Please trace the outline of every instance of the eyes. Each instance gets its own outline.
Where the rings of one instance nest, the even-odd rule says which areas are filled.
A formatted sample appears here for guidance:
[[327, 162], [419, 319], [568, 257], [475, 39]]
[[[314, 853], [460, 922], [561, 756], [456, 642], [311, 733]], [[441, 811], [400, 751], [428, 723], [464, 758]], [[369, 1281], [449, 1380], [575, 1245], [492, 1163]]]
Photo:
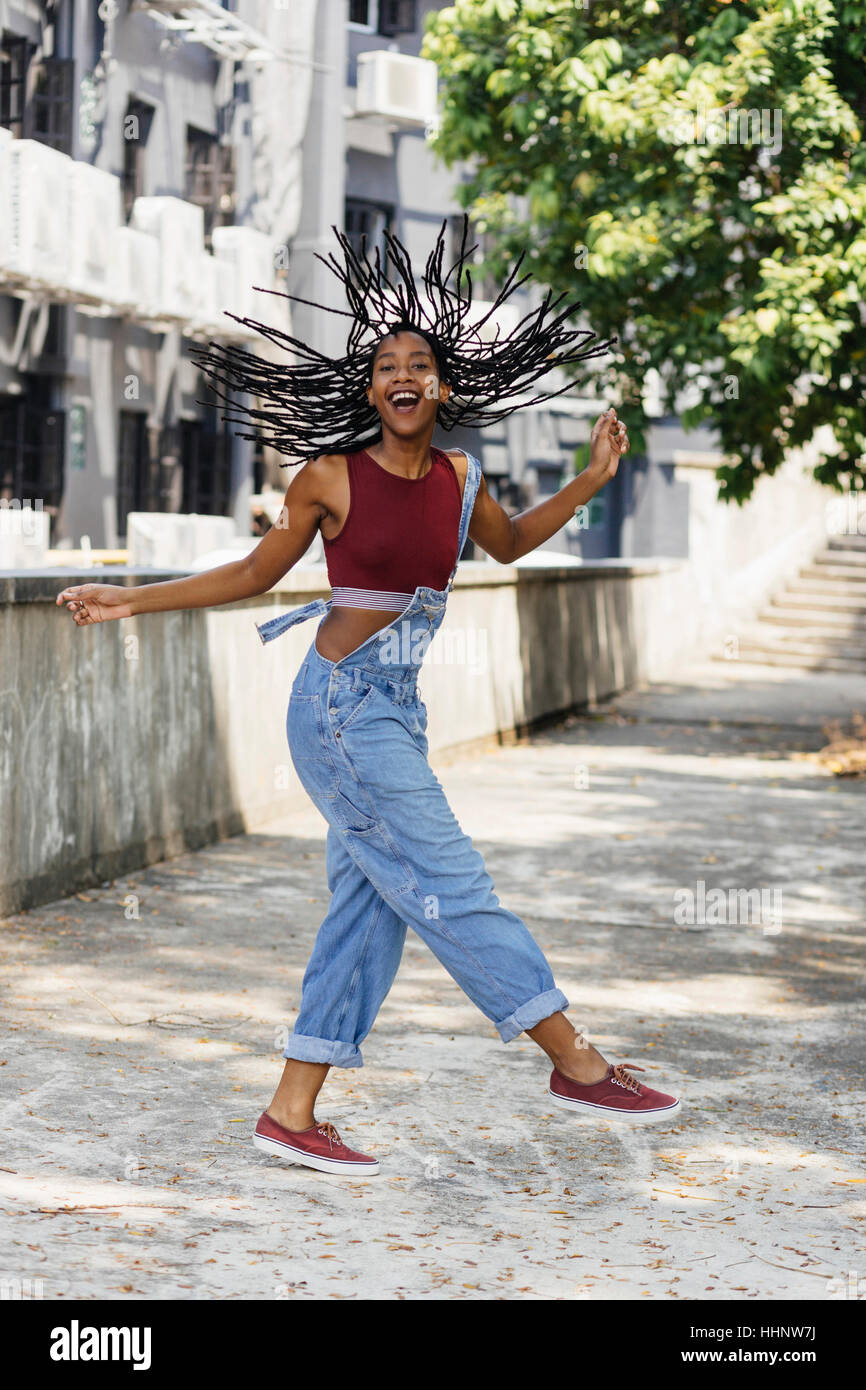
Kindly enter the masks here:
[[[425, 361], [417, 361], [411, 364], [411, 369], [417, 371], [422, 371], [429, 368], [429, 364]], [[391, 369], [395, 365], [392, 363], [385, 364], [380, 364], [376, 369], [380, 371], [386, 371]]]

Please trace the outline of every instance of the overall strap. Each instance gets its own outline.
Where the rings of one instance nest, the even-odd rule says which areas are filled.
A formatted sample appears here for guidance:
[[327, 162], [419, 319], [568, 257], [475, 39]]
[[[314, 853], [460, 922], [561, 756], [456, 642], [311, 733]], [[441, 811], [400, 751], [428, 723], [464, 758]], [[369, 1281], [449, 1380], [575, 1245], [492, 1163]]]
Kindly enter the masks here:
[[319, 598], [307, 604], [276, 616], [262, 623], [257, 623], [256, 627], [263, 644], [274, 639], [295, 625], [317, 615], [326, 613], [331, 608], [331, 601]]
[[463, 494], [461, 514], [458, 534], [457, 557], [448, 582], [448, 590], [452, 587], [460, 557], [466, 541], [473, 508], [481, 480], [481, 466], [477, 459], [467, 451], [463, 450], [466, 455], [468, 463], [467, 472]]

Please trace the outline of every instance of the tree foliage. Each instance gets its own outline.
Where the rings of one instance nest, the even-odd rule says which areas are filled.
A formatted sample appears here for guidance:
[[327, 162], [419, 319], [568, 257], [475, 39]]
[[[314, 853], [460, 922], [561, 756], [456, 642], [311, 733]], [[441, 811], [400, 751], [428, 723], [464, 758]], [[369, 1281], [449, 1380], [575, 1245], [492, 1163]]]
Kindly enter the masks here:
[[773, 474], [789, 449], [812, 440], [821, 425], [833, 427], [815, 474], [840, 488], [866, 486], [864, 415], [866, 376], [866, 115], [866, 0], [768, 0], [752, 4], [714, 0], [587, 0], [462, 0], [429, 15], [423, 53], [439, 65], [442, 118], [433, 146], [448, 165], [467, 160], [469, 173], [458, 194], [494, 247], [484, 267], [498, 276], [528, 246], [530, 267], [542, 282], [580, 298], [592, 326], [605, 337], [619, 335], [619, 352], [601, 362], [602, 386], [620, 400], [634, 441], [645, 425], [640, 398], [649, 367], [661, 373], [664, 404], [670, 411], [689, 385], [694, 402], [682, 415], [687, 428], [705, 421], [718, 431], [722, 449], [736, 462], [719, 470], [720, 496], [743, 501], [761, 473]]

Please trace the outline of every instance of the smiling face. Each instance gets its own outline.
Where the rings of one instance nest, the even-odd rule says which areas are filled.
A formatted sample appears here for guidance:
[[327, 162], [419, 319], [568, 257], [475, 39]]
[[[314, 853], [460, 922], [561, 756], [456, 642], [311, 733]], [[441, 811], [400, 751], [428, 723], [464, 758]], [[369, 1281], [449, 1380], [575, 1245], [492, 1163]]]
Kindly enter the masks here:
[[368, 401], [379, 413], [384, 427], [405, 438], [432, 431], [439, 403], [448, 400], [451, 388], [440, 380], [436, 360], [431, 347], [421, 335], [409, 330], [402, 330], [386, 336], [376, 349], [371, 370], [371, 383], [367, 388]]

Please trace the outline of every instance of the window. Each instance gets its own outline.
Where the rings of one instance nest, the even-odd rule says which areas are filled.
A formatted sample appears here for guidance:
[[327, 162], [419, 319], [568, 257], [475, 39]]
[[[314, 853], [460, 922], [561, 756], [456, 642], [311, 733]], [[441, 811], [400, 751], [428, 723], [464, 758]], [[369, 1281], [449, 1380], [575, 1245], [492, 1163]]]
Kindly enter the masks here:
[[72, 113], [74, 109], [74, 59], [42, 57], [31, 72], [32, 92], [25, 115], [25, 135], [68, 155], [72, 153]]
[[124, 156], [123, 161], [122, 184], [124, 215], [129, 219], [135, 199], [145, 194], [145, 153], [155, 109], [146, 102], [130, 98], [123, 122]]
[[25, 84], [30, 59], [36, 46], [24, 37], [12, 34], [4, 30], [0, 39], [0, 125], [11, 130], [16, 137], [22, 138], [25, 112]]
[[349, 7], [349, 23], [367, 29], [375, 29], [376, 19], [376, 0], [350, 0]]
[[64, 464], [64, 412], [51, 406], [52, 386], [51, 378], [25, 375], [21, 378], [24, 389], [20, 395], [0, 394], [0, 498], [8, 502], [35, 503], [40, 500], [44, 511], [55, 518], [62, 500]]
[[225, 516], [229, 512], [231, 477], [231, 437], [225, 429], [215, 428], [204, 420], [185, 420], [180, 423], [183, 484], [182, 512]]
[[367, 253], [372, 261], [376, 246], [380, 251], [380, 255], [384, 255], [385, 247], [384, 232], [391, 229], [393, 216], [393, 208], [387, 205], [374, 203], [367, 200], [348, 198], [345, 203], [344, 221], [346, 234], [356, 254], [361, 255], [362, 247], [362, 237], [366, 237], [366, 245]]
[[128, 513], [155, 510], [152, 497], [148, 431], [146, 413], [138, 411], [120, 411], [119, 416], [116, 494], [117, 527], [119, 536], [125, 536], [127, 528]]
[[378, 30], [381, 35], [389, 37], [407, 33], [412, 33], [416, 30], [417, 22], [417, 9], [416, 0], [379, 0], [379, 19]]
[[234, 222], [235, 180], [234, 146], [229, 143], [222, 143], [212, 134], [187, 126], [186, 159], [186, 199], [204, 209], [205, 239], [209, 250], [212, 230], [216, 226], [230, 225]]
[[181, 510], [186, 513], [200, 513], [214, 515], [227, 515], [230, 509], [231, 495], [231, 446], [232, 436], [226, 422], [219, 419], [216, 396], [211, 386], [200, 376], [196, 396], [207, 403], [200, 418], [179, 421], [182, 480]]
[[24, 37], [3, 31], [0, 41], [0, 125], [10, 129], [16, 137], [35, 139], [67, 154], [71, 154], [74, 68], [74, 60], [44, 56], [34, 62], [35, 44]]

